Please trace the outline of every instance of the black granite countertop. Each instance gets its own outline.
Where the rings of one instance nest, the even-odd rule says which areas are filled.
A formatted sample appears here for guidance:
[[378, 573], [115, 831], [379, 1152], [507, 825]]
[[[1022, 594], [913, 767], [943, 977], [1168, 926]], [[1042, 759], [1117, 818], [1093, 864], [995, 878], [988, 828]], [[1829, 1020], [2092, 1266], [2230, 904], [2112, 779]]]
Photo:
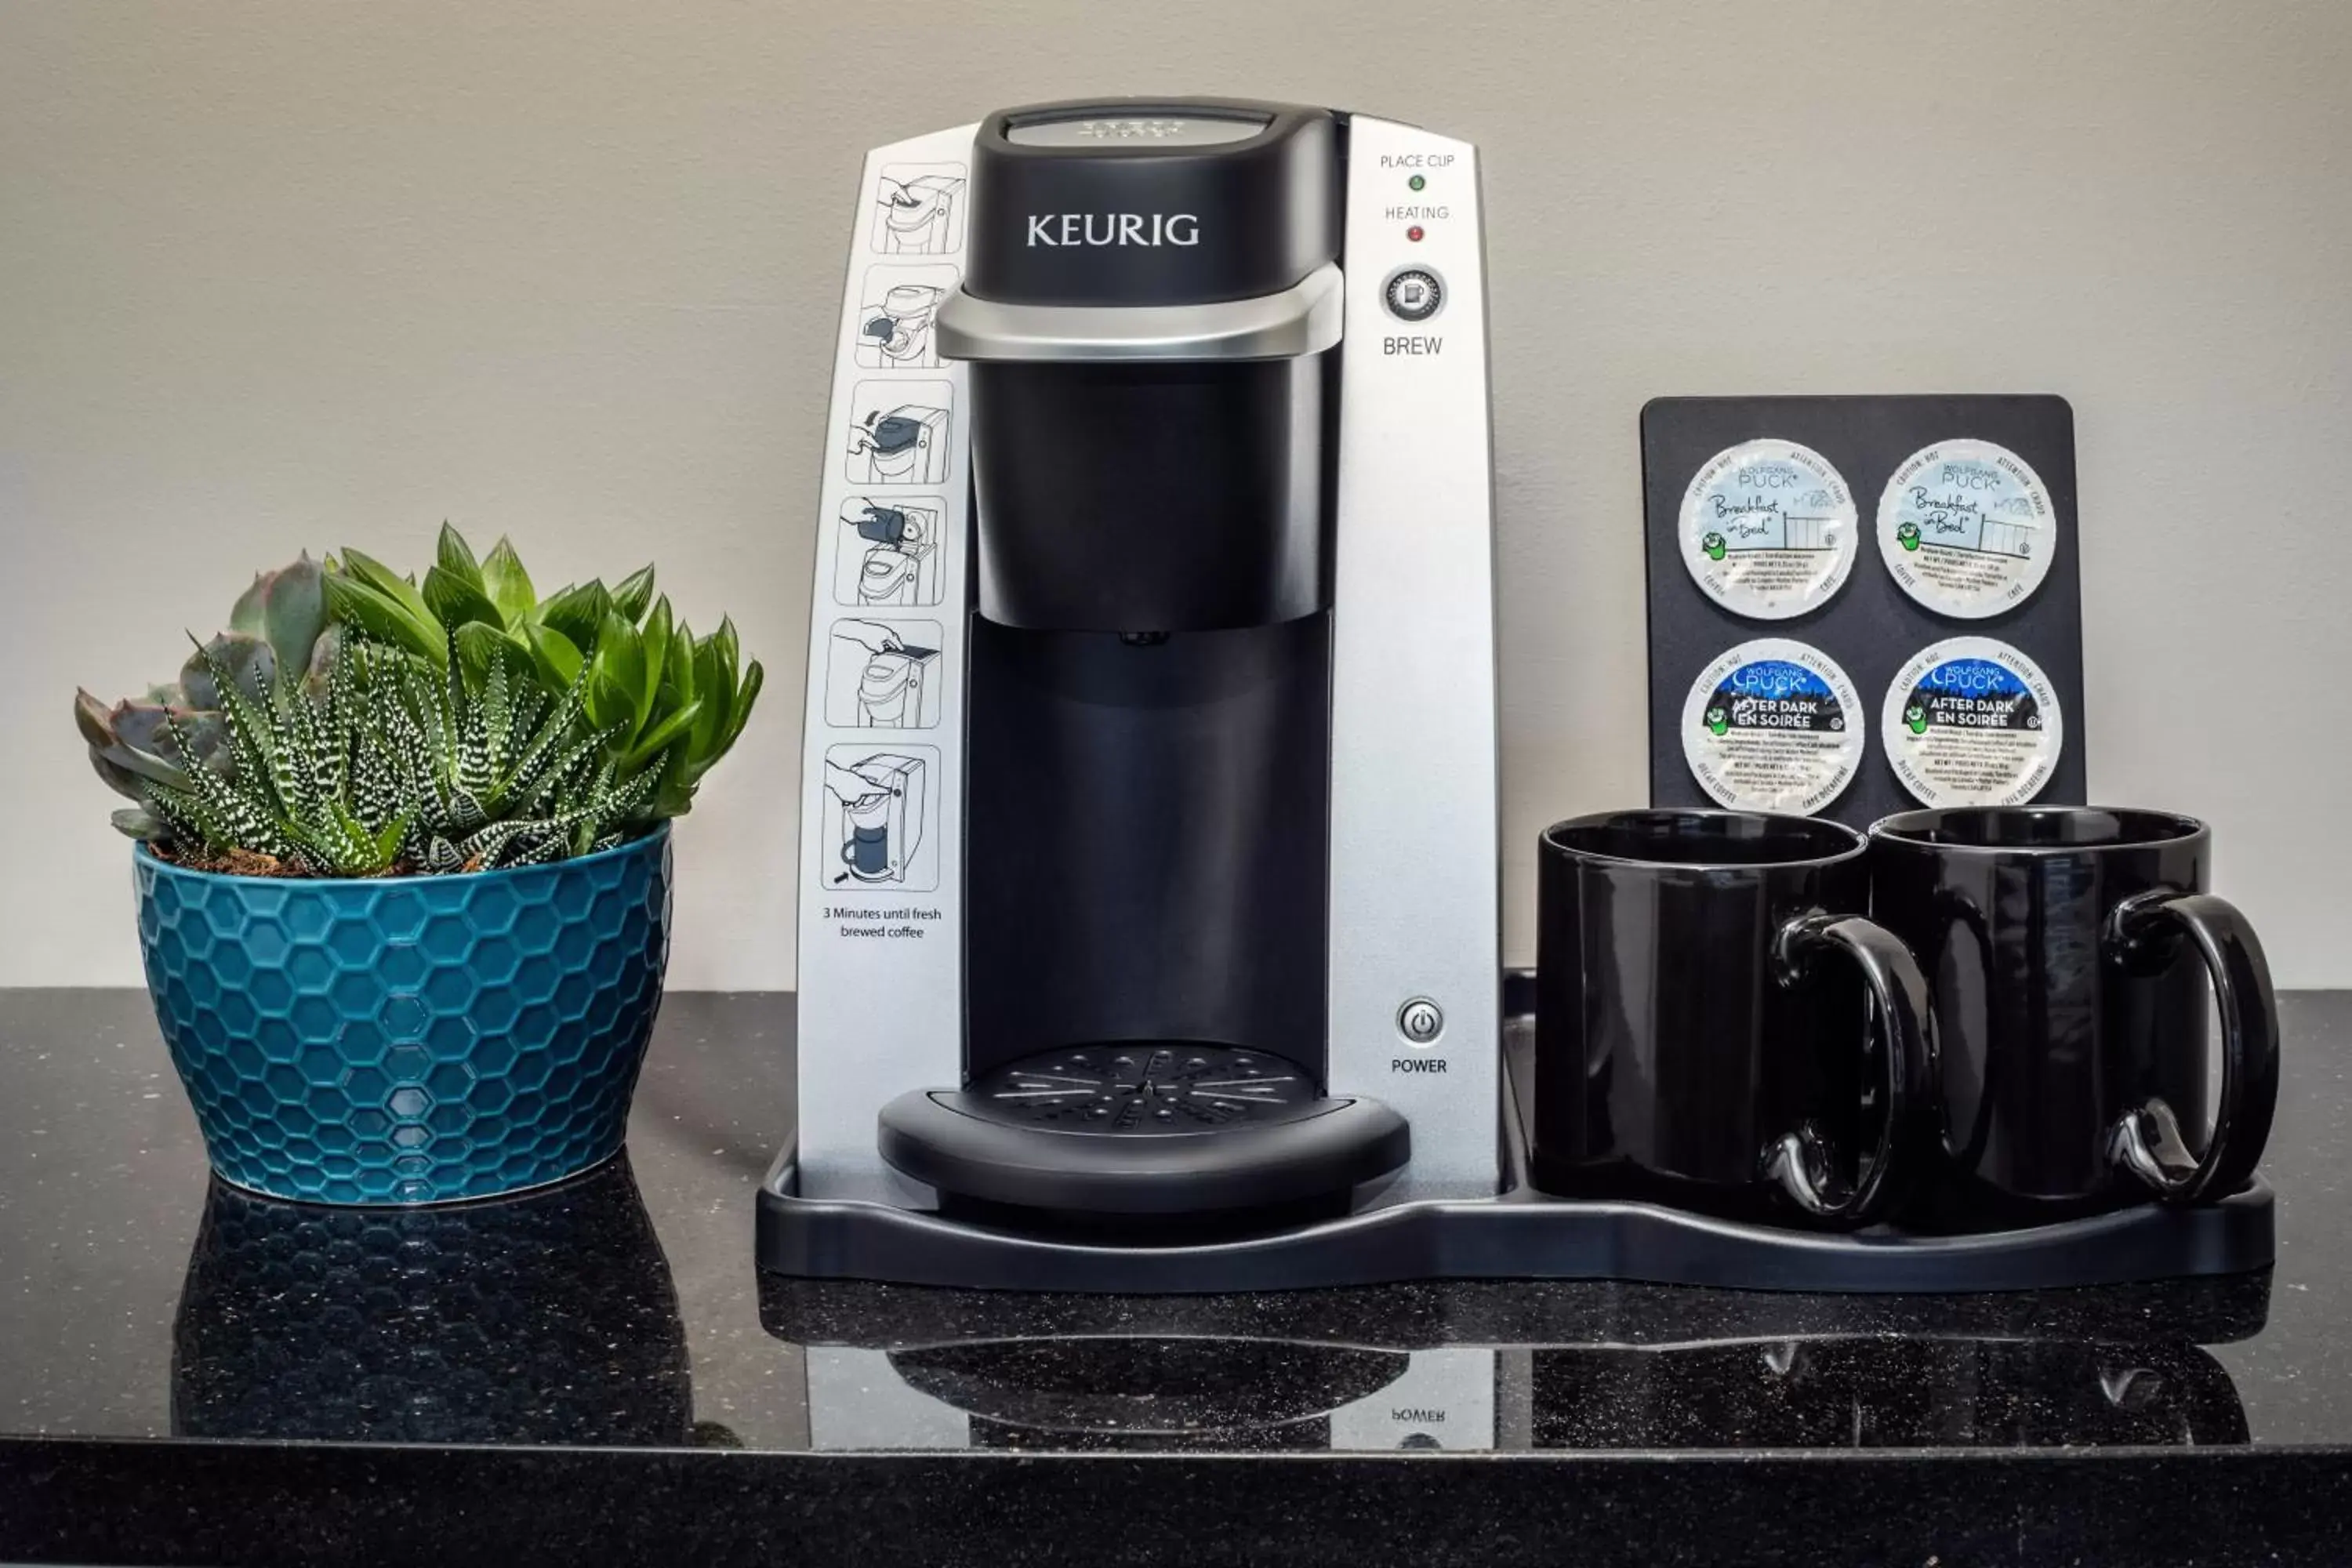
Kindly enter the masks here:
[[2266, 1173], [2281, 1195], [2275, 1273], [2195, 1285], [1904, 1301], [1587, 1284], [1484, 1284], [1180, 1299], [1048, 1297], [760, 1280], [751, 1265], [752, 1193], [792, 1121], [793, 1004], [783, 995], [673, 995], [638, 1095], [625, 1162], [521, 1201], [401, 1213], [295, 1208], [208, 1184], [198, 1139], [141, 992], [0, 991], [0, 1561], [447, 1561], [1209, 1562], [2112, 1563], [2352, 1562], [2352, 1266], [2335, 1152], [2352, 1117], [2352, 993], [2287, 997], [2288, 1072]]

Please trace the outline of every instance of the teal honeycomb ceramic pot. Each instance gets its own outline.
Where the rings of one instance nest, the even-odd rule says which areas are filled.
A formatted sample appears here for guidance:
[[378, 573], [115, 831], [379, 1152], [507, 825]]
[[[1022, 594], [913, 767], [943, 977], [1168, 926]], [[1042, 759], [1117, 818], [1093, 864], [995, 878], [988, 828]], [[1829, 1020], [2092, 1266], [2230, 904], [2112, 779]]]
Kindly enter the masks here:
[[628, 1107], [661, 997], [670, 923], [671, 840], [666, 826], [644, 838], [571, 861], [472, 875], [352, 879], [256, 879], [181, 868], [137, 848], [135, 879], [145, 973], [165, 1042], [192, 1102], [214, 1169], [230, 1184], [269, 1196], [343, 1205], [410, 1205], [485, 1197], [556, 1183], [609, 1159], [622, 1148]]

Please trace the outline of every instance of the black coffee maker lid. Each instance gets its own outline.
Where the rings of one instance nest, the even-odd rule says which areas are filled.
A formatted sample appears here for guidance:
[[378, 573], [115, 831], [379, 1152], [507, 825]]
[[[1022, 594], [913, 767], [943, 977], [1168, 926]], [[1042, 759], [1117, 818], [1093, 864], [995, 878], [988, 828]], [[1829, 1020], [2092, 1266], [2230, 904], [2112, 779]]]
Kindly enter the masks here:
[[1219, 302], [1278, 293], [1297, 285], [1339, 253], [1341, 182], [1337, 117], [1326, 110], [1248, 100], [1205, 99], [1086, 99], [1007, 110], [987, 116], [975, 137], [966, 291], [977, 300], [1035, 305], [1140, 306]]

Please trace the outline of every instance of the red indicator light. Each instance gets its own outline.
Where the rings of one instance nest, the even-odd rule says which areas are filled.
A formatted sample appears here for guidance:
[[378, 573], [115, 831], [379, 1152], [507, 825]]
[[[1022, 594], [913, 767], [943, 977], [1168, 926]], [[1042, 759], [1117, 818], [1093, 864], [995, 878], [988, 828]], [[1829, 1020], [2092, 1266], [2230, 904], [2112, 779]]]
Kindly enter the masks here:
[[1420, 226], [1416, 225], [1407, 228], [1406, 237], [1410, 241], [1420, 242], [1424, 237], [1424, 229]]

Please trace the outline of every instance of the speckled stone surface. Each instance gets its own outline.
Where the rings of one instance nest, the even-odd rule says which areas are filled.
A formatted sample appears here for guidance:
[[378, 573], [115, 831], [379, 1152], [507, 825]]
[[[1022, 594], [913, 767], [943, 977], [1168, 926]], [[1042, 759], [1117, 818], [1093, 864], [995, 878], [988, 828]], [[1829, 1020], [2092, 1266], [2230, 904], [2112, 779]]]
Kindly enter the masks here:
[[637, 1092], [627, 1160], [520, 1201], [355, 1216], [269, 1202], [207, 1184], [195, 1127], [140, 992], [0, 992], [0, 1561], [1083, 1562], [2121, 1563], [2352, 1562], [2352, 1247], [2336, 1153], [2352, 1114], [2352, 994], [2290, 997], [2287, 1078], [2267, 1173], [2281, 1195], [2276, 1274], [2192, 1286], [1899, 1301], [1596, 1285], [1469, 1285], [1185, 1299], [1045, 1297], [758, 1281], [751, 1265], [751, 1194], [793, 1112], [789, 997], [673, 995]]

